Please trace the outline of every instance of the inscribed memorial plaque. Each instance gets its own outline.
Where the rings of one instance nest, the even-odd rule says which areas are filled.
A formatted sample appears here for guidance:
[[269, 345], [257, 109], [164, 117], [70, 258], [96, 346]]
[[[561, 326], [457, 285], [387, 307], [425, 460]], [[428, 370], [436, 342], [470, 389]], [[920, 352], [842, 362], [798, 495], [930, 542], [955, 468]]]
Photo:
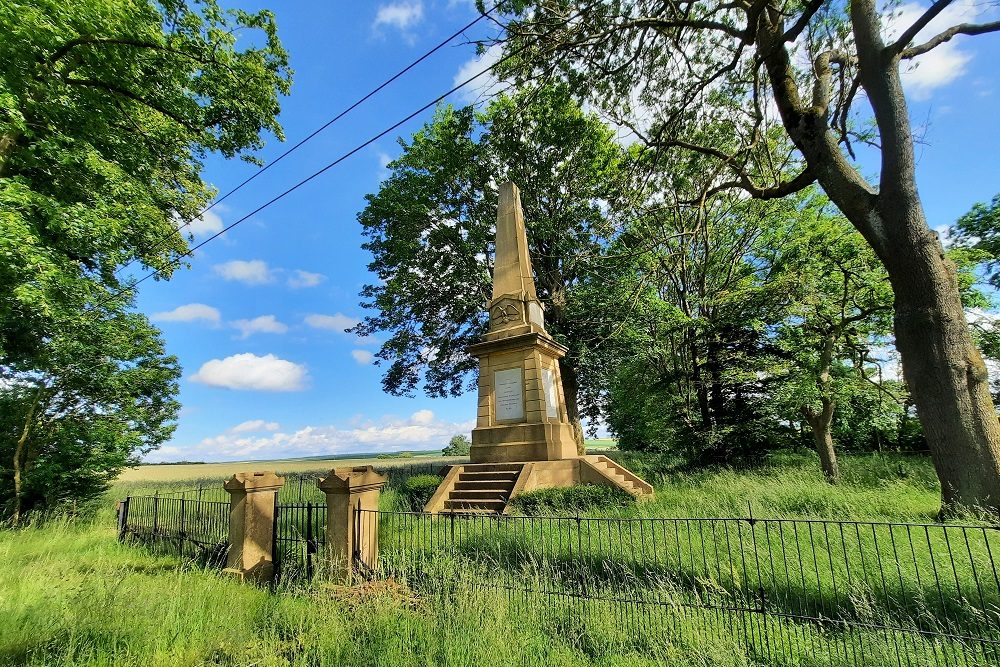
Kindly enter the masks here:
[[522, 368], [495, 371], [495, 378], [494, 383], [496, 399], [496, 421], [507, 421], [520, 420], [524, 418]]
[[542, 368], [542, 376], [545, 395], [546, 407], [548, 417], [558, 417], [558, 412], [557, 395], [555, 381], [555, 376], [553, 370], [549, 368]]

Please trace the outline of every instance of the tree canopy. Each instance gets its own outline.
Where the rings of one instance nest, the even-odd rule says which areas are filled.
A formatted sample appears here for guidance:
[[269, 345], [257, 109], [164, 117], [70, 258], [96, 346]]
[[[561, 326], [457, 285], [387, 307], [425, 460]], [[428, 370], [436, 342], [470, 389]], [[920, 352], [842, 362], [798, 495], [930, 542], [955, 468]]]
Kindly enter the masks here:
[[[925, 38], [926, 29], [953, 0], [936, 1], [908, 25], [889, 26], [892, 10], [871, 0], [791, 2], [787, 0], [664, 3], [640, 0], [589, 3], [558, 0], [507, 0], [499, 5], [505, 16], [500, 41], [505, 55], [498, 73], [521, 82], [564, 81], [580, 96], [632, 130], [649, 151], [695, 153], [713, 161], [714, 192], [737, 188], [758, 199], [781, 198], [817, 183], [868, 243], [885, 269], [893, 291], [893, 329], [906, 380], [939, 474], [944, 508], [960, 505], [1000, 508], [1000, 427], [990, 394], [986, 367], [965, 320], [955, 268], [927, 223], [916, 180], [913, 129], [899, 71], [911, 61], [958, 36], [1000, 32], [1000, 23], [956, 24]], [[873, 180], [856, 163], [857, 146], [872, 147], [881, 163]], [[725, 130], [707, 135], [701, 129], [707, 125]]]
[[[84, 441], [83, 429], [93, 438], [92, 447], [104, 446], [115, 453], [98, 466], [105, 473], [123, 465], [133, 452], [159, 443], [173, 414], [175, 361], [164, 354], [155, 330], [141, 316], [126, 314], [134, 295], [121, 269], [133, 265], [156, 270], [167, 279], [188, 247], [184, 224], [196, 218], [215, 193], [201, 178], [203, 158], [210, 153], [251, 160], [268, 133], [282, 137], [277, 120], [280, 96], [289, 92], [291, 71], [271, 13], [223, 9], [213, 0], [84, 0], [71, 4], [43, 1], [0, 4], [0, 62], [0, 266], [0, 393], [6, 405], [5, 419], [22, 419], [21, 429], [4, 429], [4, 452], [64, 452]], [[86, 407], [87, 419], [57, 406], [65, 395]], [[127, 404], [138, 410], [155, 395], [159, 408], [131, 416]], [[78, 384], [89, 361], [96, 385]], [[25, 432], [33, 441], [18, 449], [10, 444]], [[105, 411], [113, 411], [125, 419], [119, 431]], [[16, 477], [27, 460], [14, 458], [12, 477]], [[141, 383], [129, 373], [139, 367], [148, 371]], [[5, 490], [12, 480], [5, 467], [2, 480]]]

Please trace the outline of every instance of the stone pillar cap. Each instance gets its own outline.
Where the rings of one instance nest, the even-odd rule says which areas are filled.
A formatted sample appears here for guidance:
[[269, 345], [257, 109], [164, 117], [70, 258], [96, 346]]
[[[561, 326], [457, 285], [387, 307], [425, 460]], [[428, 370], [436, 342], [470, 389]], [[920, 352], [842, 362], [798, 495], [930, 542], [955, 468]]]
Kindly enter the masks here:
[[372, 465], [358, 467], [333, 469], [327, 476], [317, 481], [317, 486], [326, 493], [347, 493], [380, 488], [387, 483], [388, 477], [375, 471]]
[[279, 489], [285, 484], [285, 478], [278, 476], [272, 471], [264, 471], [262, 472], [242, 472], [234, 474], [231, 478], [224, 483], [224, 489], [228, 491], [242, 490], [249, 491], [258, 491]]

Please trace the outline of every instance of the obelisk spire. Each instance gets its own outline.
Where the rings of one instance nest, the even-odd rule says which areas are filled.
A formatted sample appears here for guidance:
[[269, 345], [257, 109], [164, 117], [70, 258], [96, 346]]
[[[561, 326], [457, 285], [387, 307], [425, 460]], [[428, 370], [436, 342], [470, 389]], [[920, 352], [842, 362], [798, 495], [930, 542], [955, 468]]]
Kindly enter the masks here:
[[499, 203], [496, 230], [496, 244], [492, 295], [494, 300], [504, 295], [514, 294], [525, 300], [537, 301], [537, 297], [527, 243], [525, 223], [520, 201], [519, 189], [511, 180], [500, 185], [499, 192]]

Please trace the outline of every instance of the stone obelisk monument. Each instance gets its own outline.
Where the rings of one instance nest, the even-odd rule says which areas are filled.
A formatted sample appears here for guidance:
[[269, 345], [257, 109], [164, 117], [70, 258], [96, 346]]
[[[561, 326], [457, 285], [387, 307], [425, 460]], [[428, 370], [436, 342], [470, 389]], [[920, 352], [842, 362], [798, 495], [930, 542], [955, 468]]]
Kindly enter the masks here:
[[510, 181], [500, 185], [492, 298], [489, 304], [489, 330], [481, 342], [468, 348], [469, 353], [477, 357], [480, 363], [477, 425], [472, 432], [471, 462], [488, 463], [561, 460], [578, 456], [574, 432], [568, 420], [558, 361], [568, 351], [545, 331], [543, 308], [537, 297], [528, 249], [525, 225], [518, 188]]

